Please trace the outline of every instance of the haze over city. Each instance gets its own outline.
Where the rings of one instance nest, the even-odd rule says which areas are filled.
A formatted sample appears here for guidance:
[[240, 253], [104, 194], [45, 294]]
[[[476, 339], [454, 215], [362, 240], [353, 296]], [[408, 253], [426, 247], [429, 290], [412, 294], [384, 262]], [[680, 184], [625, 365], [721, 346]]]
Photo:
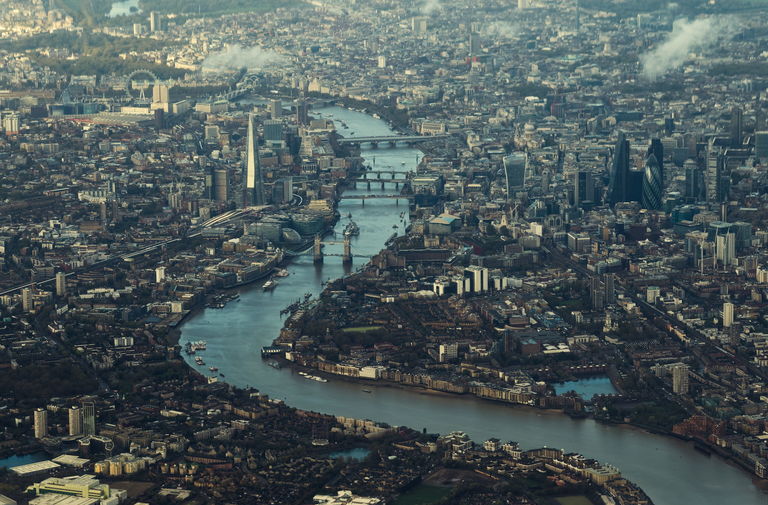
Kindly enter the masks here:
[[356, 505], [514, 504], [519, 505], [764, 505], [768, 500], [768, 92], [768, 4], [763, 0], [232, 0], [0, 0], [0, 505], [237, 504]]

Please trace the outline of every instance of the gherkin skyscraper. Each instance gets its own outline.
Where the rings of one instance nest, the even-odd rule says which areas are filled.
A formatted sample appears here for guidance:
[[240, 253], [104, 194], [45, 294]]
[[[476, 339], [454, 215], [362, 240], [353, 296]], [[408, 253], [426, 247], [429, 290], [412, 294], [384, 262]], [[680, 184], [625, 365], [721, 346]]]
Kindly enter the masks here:
[[651, 154], [645, 159], [645, 165], [642, 189], [642, 206], [647, 209], [652, 210], [657, 210], [661, 209], [662, 203], [663, 183], [661, 167], [655, 155]]

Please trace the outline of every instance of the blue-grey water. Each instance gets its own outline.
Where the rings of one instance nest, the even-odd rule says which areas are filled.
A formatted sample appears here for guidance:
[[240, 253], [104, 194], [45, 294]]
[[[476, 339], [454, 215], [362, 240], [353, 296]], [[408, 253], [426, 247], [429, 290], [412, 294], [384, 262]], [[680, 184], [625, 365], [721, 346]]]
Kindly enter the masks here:
[[41, 453], [35, 453], [19, 456], [15, 455], [4, 459], [0, 459], [0, 468], [11, 468], [47, 460], [48, 456], [44, 453], [40, 452]]
[[604, 376], [599, 377], [593, 377], [553, 384], [556, 394], [562, 394], [570, 391], [574, 391], [587, 401], [595, 395], [612, 395], [618, 393], [608, 377]]
[[[338, 415], [351, 416], [436, 432], [465, 431], [477, 442], [494, 437], [518, 442], [525, 448], [548, 446], [577, 452], [619, 467], [625, 476], [642, 487], [657, 505], [695, 504], [700, 505], [767, 505], [768, 497], [753, 482], [749, 474], [717, 457], [708, 457], [682, 441], [625, 427], [604, 425], [591, 420], [573, 420], [565, 415], [462, 397], [430, 395], [419, 391], [370, 385], [368, 393], [358, 384], [331, 379], [327, 384], [308, 380], [286, 368], [274, 369], [260, 359], [260, 349], [275, 339], [284, 323], [278, 311], [307, 292], [320, 293], [322, 281], [346, 274], [340, 258], [328, 257], [322, 265], [314, 265], [311, 256], [301, 256], [289, 265], [290, 276], [282, 279], [276, 289], [265, 293], [258, 285], [242, 290], [240, 302], [232, 302], [223, 309], [207, 309], [191, 318], [183, 325], [181, 341], [207, 340], [209, 349], [203, 353], [206, 367], [198, 367], [187, 357], [189, 364], [207, 374], [207, 366], [216, 366], [226, 376], [224, 380], [238, 386], [252, 386], [297, 408]], [[407, 203], [388, 200], [368, 201], [364, 207], [359, 200], [343, 200], [339, 207], [342, 217], [336, 229], [341, 233], [350, 212], [361, 229], [360, 236], [353, 239], [353, 253], [372, 255], [379, 251], [393, 231], [402, 231], [401, 211], [407, 216]], [[343, 135], [354, 131], [356, 136], [394, 134], [386, 123], [361, 113], [333, 107], [314, 111], [315, 115], [332, 116]], [[377, 149], [364, 148], [363, 156], [378, 169], [413, 170], [420, 155], [419, 151], [406, 147], [390, 148], [382, 146]], [[353, 269], [362, 266], [363, 259], [355, 258]], [[368, 194], [363, 187], [352, 192]], [[375, 184], [371, 192], [383, 192]], [[341, 246], [327, 246], [330, 252]], [[394, 193], [389, 186], [383, 193]], [[349, 127], [342, 128], [340, 119]]]

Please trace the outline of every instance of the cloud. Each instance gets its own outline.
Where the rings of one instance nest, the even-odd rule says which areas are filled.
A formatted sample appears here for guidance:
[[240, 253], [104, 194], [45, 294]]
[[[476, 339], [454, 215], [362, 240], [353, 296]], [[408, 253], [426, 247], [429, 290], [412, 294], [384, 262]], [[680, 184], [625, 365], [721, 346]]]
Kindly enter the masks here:
[[520, 34], [520, 29], [518, 25], [508, 22], [492, 22], [485, 26], [482, 30], [483, 35], [490, 38], [501, 39], [501, 38], [510, 39], [516, 38]]
[[424, 0], [424, 1], [421, 7], [421, 12], [426, 15], [431, 14], [442, 8], [440, 0]]
[[664, 42], [651, 51], [642, 55], [640, 61], [643, 67], [642, 72], [643, 76], [649, 79], [654, 80], [668, 71], [677, 68], [685, 62], [692, 51], [706, 49], [729, 35], [733, 34], [736, 28], [732, 18], [727, 17], [713, 18], [701, 18], [691, 21], [684, 19], [680, 19], [674, 22], [672, 31]]
[[262, 48], [257, 46], [248, 48], [235, 44], [236, 45], [228, 45], [225, 49], [209, 54], [202, 63], [202, 69], [209, 72], [238, 70], [245, 67], [249, 70], [255, 70], [265, 66], [279, 64], [284, 60], [284, 56], [272, 50]]

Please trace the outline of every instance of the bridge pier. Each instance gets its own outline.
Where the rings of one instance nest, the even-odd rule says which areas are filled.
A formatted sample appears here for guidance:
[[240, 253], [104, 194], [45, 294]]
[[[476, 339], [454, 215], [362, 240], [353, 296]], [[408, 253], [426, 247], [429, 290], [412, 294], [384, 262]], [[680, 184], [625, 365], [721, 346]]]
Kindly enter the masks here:
[[367, 189], [370, 190], [371, 190], [371, 184], [369, 180], [367, 183]]
[[313, 252], [313, 261], [316, 263], [323, 263], [323, 255], [321, 235], [317, 234], [314, 239]]
[[351, 241], [350, 237], [346, 236], [345, 235], [343, 243], [343, 254], [342, 259], [343, 263], [352, 263]]
[[385, 182], [381, 182], [381, 189], [384, 190], [385, 188]]

